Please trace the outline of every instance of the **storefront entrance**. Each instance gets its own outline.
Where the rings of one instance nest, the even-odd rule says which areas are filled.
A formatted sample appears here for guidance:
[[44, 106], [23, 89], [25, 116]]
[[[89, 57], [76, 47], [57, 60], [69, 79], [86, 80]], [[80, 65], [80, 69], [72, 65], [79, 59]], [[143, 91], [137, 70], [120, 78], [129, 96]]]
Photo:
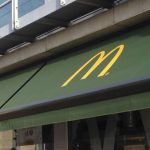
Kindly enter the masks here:
[[[41, 131], [40, 127], [21, 129], [14, 131], [1, 132], [0, 135], [1, 135], [0, 150], [9, 150], [13, 147], [19, 150], [149, 150], [150, 146], [150, 118], [149, 120], [150, 113], [150, 109], [146, 109], [148, 110], [133, 111], [112, 115], [108, 115], [100, 117], [91, 118], [73, 121], [72, 122], [55, 124], [51, 125], [43, 126]], [[29, 138], [23, 137], [22, 133], [29, 134], [35, 134], [35, 137], [29, 136]], [[36, 140], [41, 137], [43, 139]], [[38, 133], [33, 133], [35, 131]], [[20, 143], [16, 142], [20, 141]]]

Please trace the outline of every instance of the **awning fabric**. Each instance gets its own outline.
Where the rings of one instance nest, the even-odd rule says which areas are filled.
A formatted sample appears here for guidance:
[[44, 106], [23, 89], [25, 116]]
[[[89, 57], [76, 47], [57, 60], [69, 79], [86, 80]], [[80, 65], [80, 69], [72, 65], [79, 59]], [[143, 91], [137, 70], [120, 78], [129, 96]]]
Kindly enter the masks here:
[[16, 129], [32, 127], [49, 124], [59, 123], [64, 122], [82, 119], [100, 116], [113, 114], [130, 111], [139, 110], [150, 108], [150, 92], [140, 94], [123, 97], [118, 98], [107, 101], [98, 102], [90, 104], [82, 105], [74, 107], [67, 108], [53, 111], [30, 116], [13, 119], [0, 122], [0, 129], [1, 131], [6, 130]]
[[[13, 97], [12, 97], [10, 101], [3, 106], [0, 111], [0, 116], [8, 111], [25, 108], [47, 102], [54, 101], [55, 99], [60, 100], [73, 95], [77, 95], [88, 92], [96, 90], [102, 91], [103, 90], [111, 87], [111, 88], [122, 85], [143, 80], [150, 80], [150, 58], [149, 60], [150, 52], [150, 25], [147, 26], [139, 28], [121, 35], [116, 35], [116, 37], [108, 40], [87, 46], [75, 50], [71, 54], [67, 54], [64, 56], [60, 56], [50, 61]], [[142, 101], [142, 96], [135, 95], [131, 96], [134, 102], [131, 106], [130, 103], [132, 102], [129, 97], [125, 97], [114, 100], [117, 103], [112, 103], [111, 100], [104, 102], [93, 103], [93, 104], [82, 106], [78, 106], [57, 110], [28, 117], [25, 119], [21, 117], [17, 119], [11, 123], [11, 120], [1, 122], [1, 128], [3, 129], [6, 124], [7, 128], [15, 128], [15, 121], [16, 123], [16, 128], [21, 126], [24, 127], [30, 125], [36, 125], [35, 121], [39, 125], [45, 122], [42, 118], [46, 118], [46, 116], [53, 118], [52, 114], [55, 113], [58, 115], [54, 115], [55, 119], [48, 119], [53, 121], [47, 122], [69, 121], [77, 118], [72, 116], [76, 112], [78, 115], [78, 110], [81, 114], [83, 113], [85, 115], [79, 115], [78, 119], [85, 117], [90, 116], [90, 114], [83, 108], [87, 106], [89, 113], [91, 109], [91, 115], [91, 116], [96, 113], [92, 113], [97, 105], [97, 110], [100, 109], [97, 115], [105, 114], [109, 114], [114, 112], [107, 108], [112, 107], [115, 111], [116, 105], [120, 105], [117, 112], [119, 112], [130, 109], [147, 108], [150, 104], [146, 105], [150, 93], [145, 93], [147, 94], [143, 96], [145, 100]], [[141, 99], [141, 103], [144, 102], [140, 107], [134, 108], [140, 103], [139, 96]], [[8, 82], [7, 79], [1, 79], [0, 86], [2, 82]], [[19, 123], [19, 119], [20, 120], [23, 121], [23, 123]], [[16, 77], [20, 78], [18, 74]], [[69, 116], [65, 114], [70, 113]], [[22, 77], [24, 74], [22, 71]], [[126, 105], [128, 106], [126, 110]]]
[[20, 89], [23, 84], [29, 80], [40, 67], [39, 64], [38, 66], [23, 70], [24, 71], [18, 71], [20, 72], [10, 74], [4, 77], [0, 78], [0, 107], [8, 100], [12, 97], [12, 95]]

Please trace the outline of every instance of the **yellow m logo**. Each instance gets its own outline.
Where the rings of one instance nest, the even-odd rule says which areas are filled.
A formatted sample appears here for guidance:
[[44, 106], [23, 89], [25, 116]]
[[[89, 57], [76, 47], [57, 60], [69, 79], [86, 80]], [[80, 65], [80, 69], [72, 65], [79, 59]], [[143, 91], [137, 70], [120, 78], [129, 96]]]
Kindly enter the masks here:
[[82, 80], [86, 79], [101, 63], [113, 53], [116, 51], [118, 52], [115, 55], [103, 70], [99, 73], [97, 77], [101, 77], [104, 76], [113, 65], [117, 60], [123, 51], [124, 49], [124, 45], [120, 45], [118, 46], [109, 52], [110, 53], [105, 54], [105, 51], [102, 51], [97, 54], [94, 56], [89, 60], [74, 73], [71, 77], [67, 79], [61, 87], [64, 87], [68, 85], [82, 70], [96, 58], [98, 57], [97, 61], [94, 64], [81, 79]]

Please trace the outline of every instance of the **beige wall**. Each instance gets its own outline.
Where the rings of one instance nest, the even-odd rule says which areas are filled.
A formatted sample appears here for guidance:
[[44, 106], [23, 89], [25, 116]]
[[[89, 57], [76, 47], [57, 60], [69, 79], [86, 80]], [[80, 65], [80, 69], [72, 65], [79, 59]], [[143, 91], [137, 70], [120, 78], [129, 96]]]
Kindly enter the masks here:
[[[13, 131], [7, 131], [3, 132], [0, 132], [0, 150], [10, 150], [13, 146], [15, 144], [13, 140], [13, 133], [14, 135]], [[35, 145], [30, 145], [32, 146], [21, 146], [19, 147], [18, 145], [17, 150], [37, 150], [35, 147]]]
[[31, 145], [33, 146], [23, 146], [19, 147], [19, 149], [17, 150], [36, 150], [35, 145]]
[[0, 132], [0, 150], [10, 150], [13, 146], [13, 132], [11, 131], [6, 131], [4, 132]]

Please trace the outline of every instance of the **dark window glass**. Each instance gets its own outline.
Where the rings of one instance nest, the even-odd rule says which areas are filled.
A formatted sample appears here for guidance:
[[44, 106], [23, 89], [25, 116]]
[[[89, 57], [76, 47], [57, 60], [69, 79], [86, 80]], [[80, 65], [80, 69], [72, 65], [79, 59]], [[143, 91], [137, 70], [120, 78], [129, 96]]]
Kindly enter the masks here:
[[[148, 133], [146, 134], [145, 130], [148, 130], [149, 130], [149, 126], [147, 124], [147, 121], [143, 118], [139, 112], [126, 112], [128, 113], [124, 113], [120, 114], [94, 118], [71, 122], [69, 124], [69, 150], [149, 150], [148, 142], [147, 138], [149, 134]], [[146, 129], [144, 126], [145, 123], [148, 126], [148, 129]]]
[[148, 150], [148, 148], [146, 136], [144, 129], [144, 128], [141, 117], [139, 113], [140, 112], [127, 112], [129, 113], [124, 113], [119, 115], [119, 119], [120, 118], [117, 123], [117, 130], [116, 134], [115, 149], [118, 150]]

